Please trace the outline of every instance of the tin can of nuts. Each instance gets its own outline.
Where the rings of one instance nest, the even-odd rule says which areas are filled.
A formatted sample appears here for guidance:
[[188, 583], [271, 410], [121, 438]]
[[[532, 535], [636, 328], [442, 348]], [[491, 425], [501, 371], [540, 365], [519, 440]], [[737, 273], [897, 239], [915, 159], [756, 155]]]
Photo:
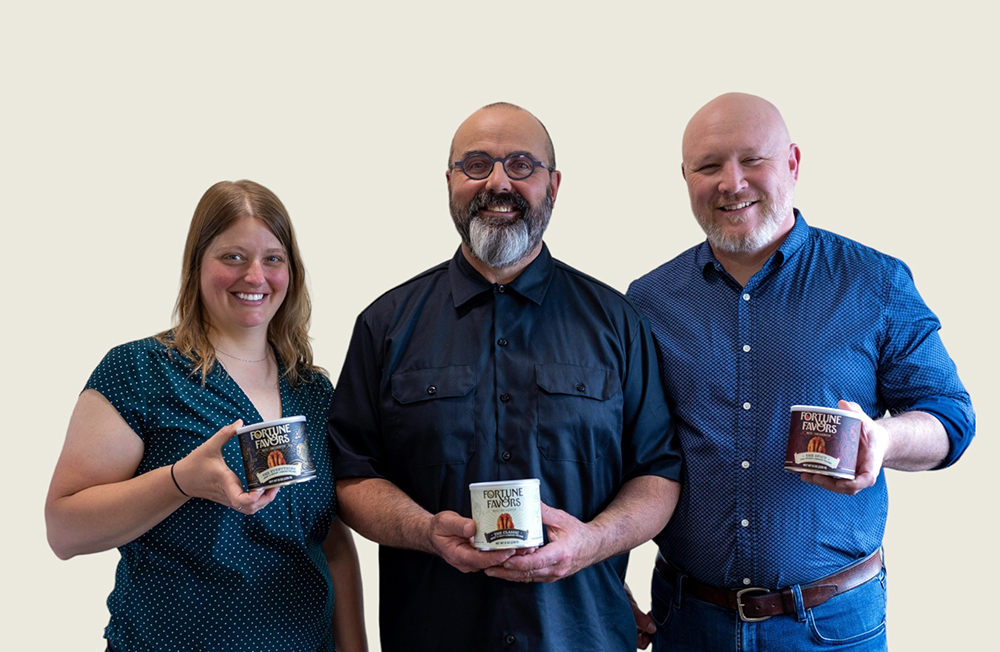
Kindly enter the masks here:
[[243, 459], [248, 490], [272, 488], [311, 480], [317, 475], [311, 456], [306, 429], [306, 417], [299, 415], [245, 426], [237, 430]]
[[791, 407], [791, 419], [784, 468], [791, 472], [819, 474], [852, 480], [856, 477], [856, 466], [862, 420], [857, 413], [845, 410], [814, 406], [796, 405]]
[[544, 542], [541, 514], [540, 489], [539, 478], [504, 481], [473, 483], [469, 485], [471, 495], [472, 517], [476, 524], [474, 546], [480, 550], [538, 547]]

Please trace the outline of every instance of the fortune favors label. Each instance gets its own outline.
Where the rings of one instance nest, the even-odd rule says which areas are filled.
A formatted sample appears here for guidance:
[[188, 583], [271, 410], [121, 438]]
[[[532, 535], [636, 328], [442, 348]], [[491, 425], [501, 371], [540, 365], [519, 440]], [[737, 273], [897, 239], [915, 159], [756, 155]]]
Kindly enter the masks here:
[[237, 430], [243, 458], [248, 490], [281, 486], [310, 480], [317, 475], [311, 457], [306, 429], [306, 420], [304, 416], [293, 416], [277, 420], [249, 425]]
[[470, 484], [472, 516], [476, 523], [475, 548], [482, 550], [533, 547], [542, 546], [543, 540], [539, 491], [540, 483], [538, 479], [525, 479], [508, 481], [476, 483]]
[[821, 474], [839, 478], [854, 479], [856, 474], [856, 463], [862, 422], [857, 413], [844, 410], [814, 406], [795, 405], [791, 407], [791, 419], [784, 468], [792, 472]]

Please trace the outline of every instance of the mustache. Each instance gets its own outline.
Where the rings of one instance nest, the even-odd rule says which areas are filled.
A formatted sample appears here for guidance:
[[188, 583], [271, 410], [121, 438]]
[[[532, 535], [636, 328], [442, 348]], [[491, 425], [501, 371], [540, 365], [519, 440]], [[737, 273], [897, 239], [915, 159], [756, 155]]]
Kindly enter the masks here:
[[522, 217], [530, 210], [530, 205], [518, 192], [509, 192], [497, 193], [491, 190], [488, 190], [476, 195], [469, 204], [468, 211], [470, 216], [474, 215], [490, 206], [503, 205], [511, 206], [519, 212]]

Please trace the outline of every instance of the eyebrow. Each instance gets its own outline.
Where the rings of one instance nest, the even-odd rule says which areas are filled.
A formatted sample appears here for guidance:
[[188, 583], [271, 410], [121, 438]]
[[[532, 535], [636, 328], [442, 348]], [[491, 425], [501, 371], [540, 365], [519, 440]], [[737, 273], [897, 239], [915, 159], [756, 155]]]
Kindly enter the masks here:
[[[509, 156], [516, 154], [523, 154], [530, 157], [534, 160], [539, 161], [543, 161], [529, 150], [515, 149], [497, 158], [506, 158]], [[473, 154], [484, 154], [482, 155], [493, 157], [492, 155], [485, 151], [476, 149], [466, 151], [455, 160], [460, 161]]]
[[[754, 146], [750, 147], [746, 147], [735, 150], [737, 157], [744, 157], [748, 155], [764, 158], [774, 158], [775, 154], [774, 149], [762, 146]], [[715, 153], [711, 153], [695, 159], [690, 162], [691, 167], [699, 167], [707, 163], [715, 161], [719, 159], [721, 154]], [[725, 159], [731, 152], [721, 156]]]

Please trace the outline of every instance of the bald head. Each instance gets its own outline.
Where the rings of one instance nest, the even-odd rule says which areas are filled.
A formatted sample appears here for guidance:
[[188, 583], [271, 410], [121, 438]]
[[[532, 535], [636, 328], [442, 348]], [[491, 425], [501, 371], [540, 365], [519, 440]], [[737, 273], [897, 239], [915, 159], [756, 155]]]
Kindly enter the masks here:
[[709, 145], [706, 140], [725, 138], [732, 139], [739, 134], [743, 134], [743, 140], [752, 140], [758, 144], [766, 142], [770, 146], [786, 150], [791, 143], [786, 125], [778, 109], [768, 101], [753, 95], [742, 93], [726, 93], [712, 100], [696, 112], [687, 125], [682, 139], [682, 157], [686, 168], [692, 165], [700, 150]]
[[528, 152], [551, 167], [556, 167], [553, 143], [544, 124], [528, 111], [516, 105], [505, 102], [496, 102], [485, 106], [476, 111], [460, 125], [452, 140], [449, 154], [448, 167], [452, 166], [456, 160], [460, 160], [467, 152], [456, 151], [456, 143], [460, 144], [474, 134], [475, 130], [486, 124], [493, 128], [508, 126], [521, 130], [523, 135], [539, 139], [543, 143], [543, 151]]
[[710, 101], [691, 118], [684, 133], [682, 144], [682, 173], [687, 183], [694, 214], [705, 231], [716, 255], [745, 256], [756, 265], [774, 250], [795, 223], [793, 197], [798, 174], [800, 155], [798, 147], [791, 143], [786, 125], [774, 105], [756, 96], [729, 92]]

